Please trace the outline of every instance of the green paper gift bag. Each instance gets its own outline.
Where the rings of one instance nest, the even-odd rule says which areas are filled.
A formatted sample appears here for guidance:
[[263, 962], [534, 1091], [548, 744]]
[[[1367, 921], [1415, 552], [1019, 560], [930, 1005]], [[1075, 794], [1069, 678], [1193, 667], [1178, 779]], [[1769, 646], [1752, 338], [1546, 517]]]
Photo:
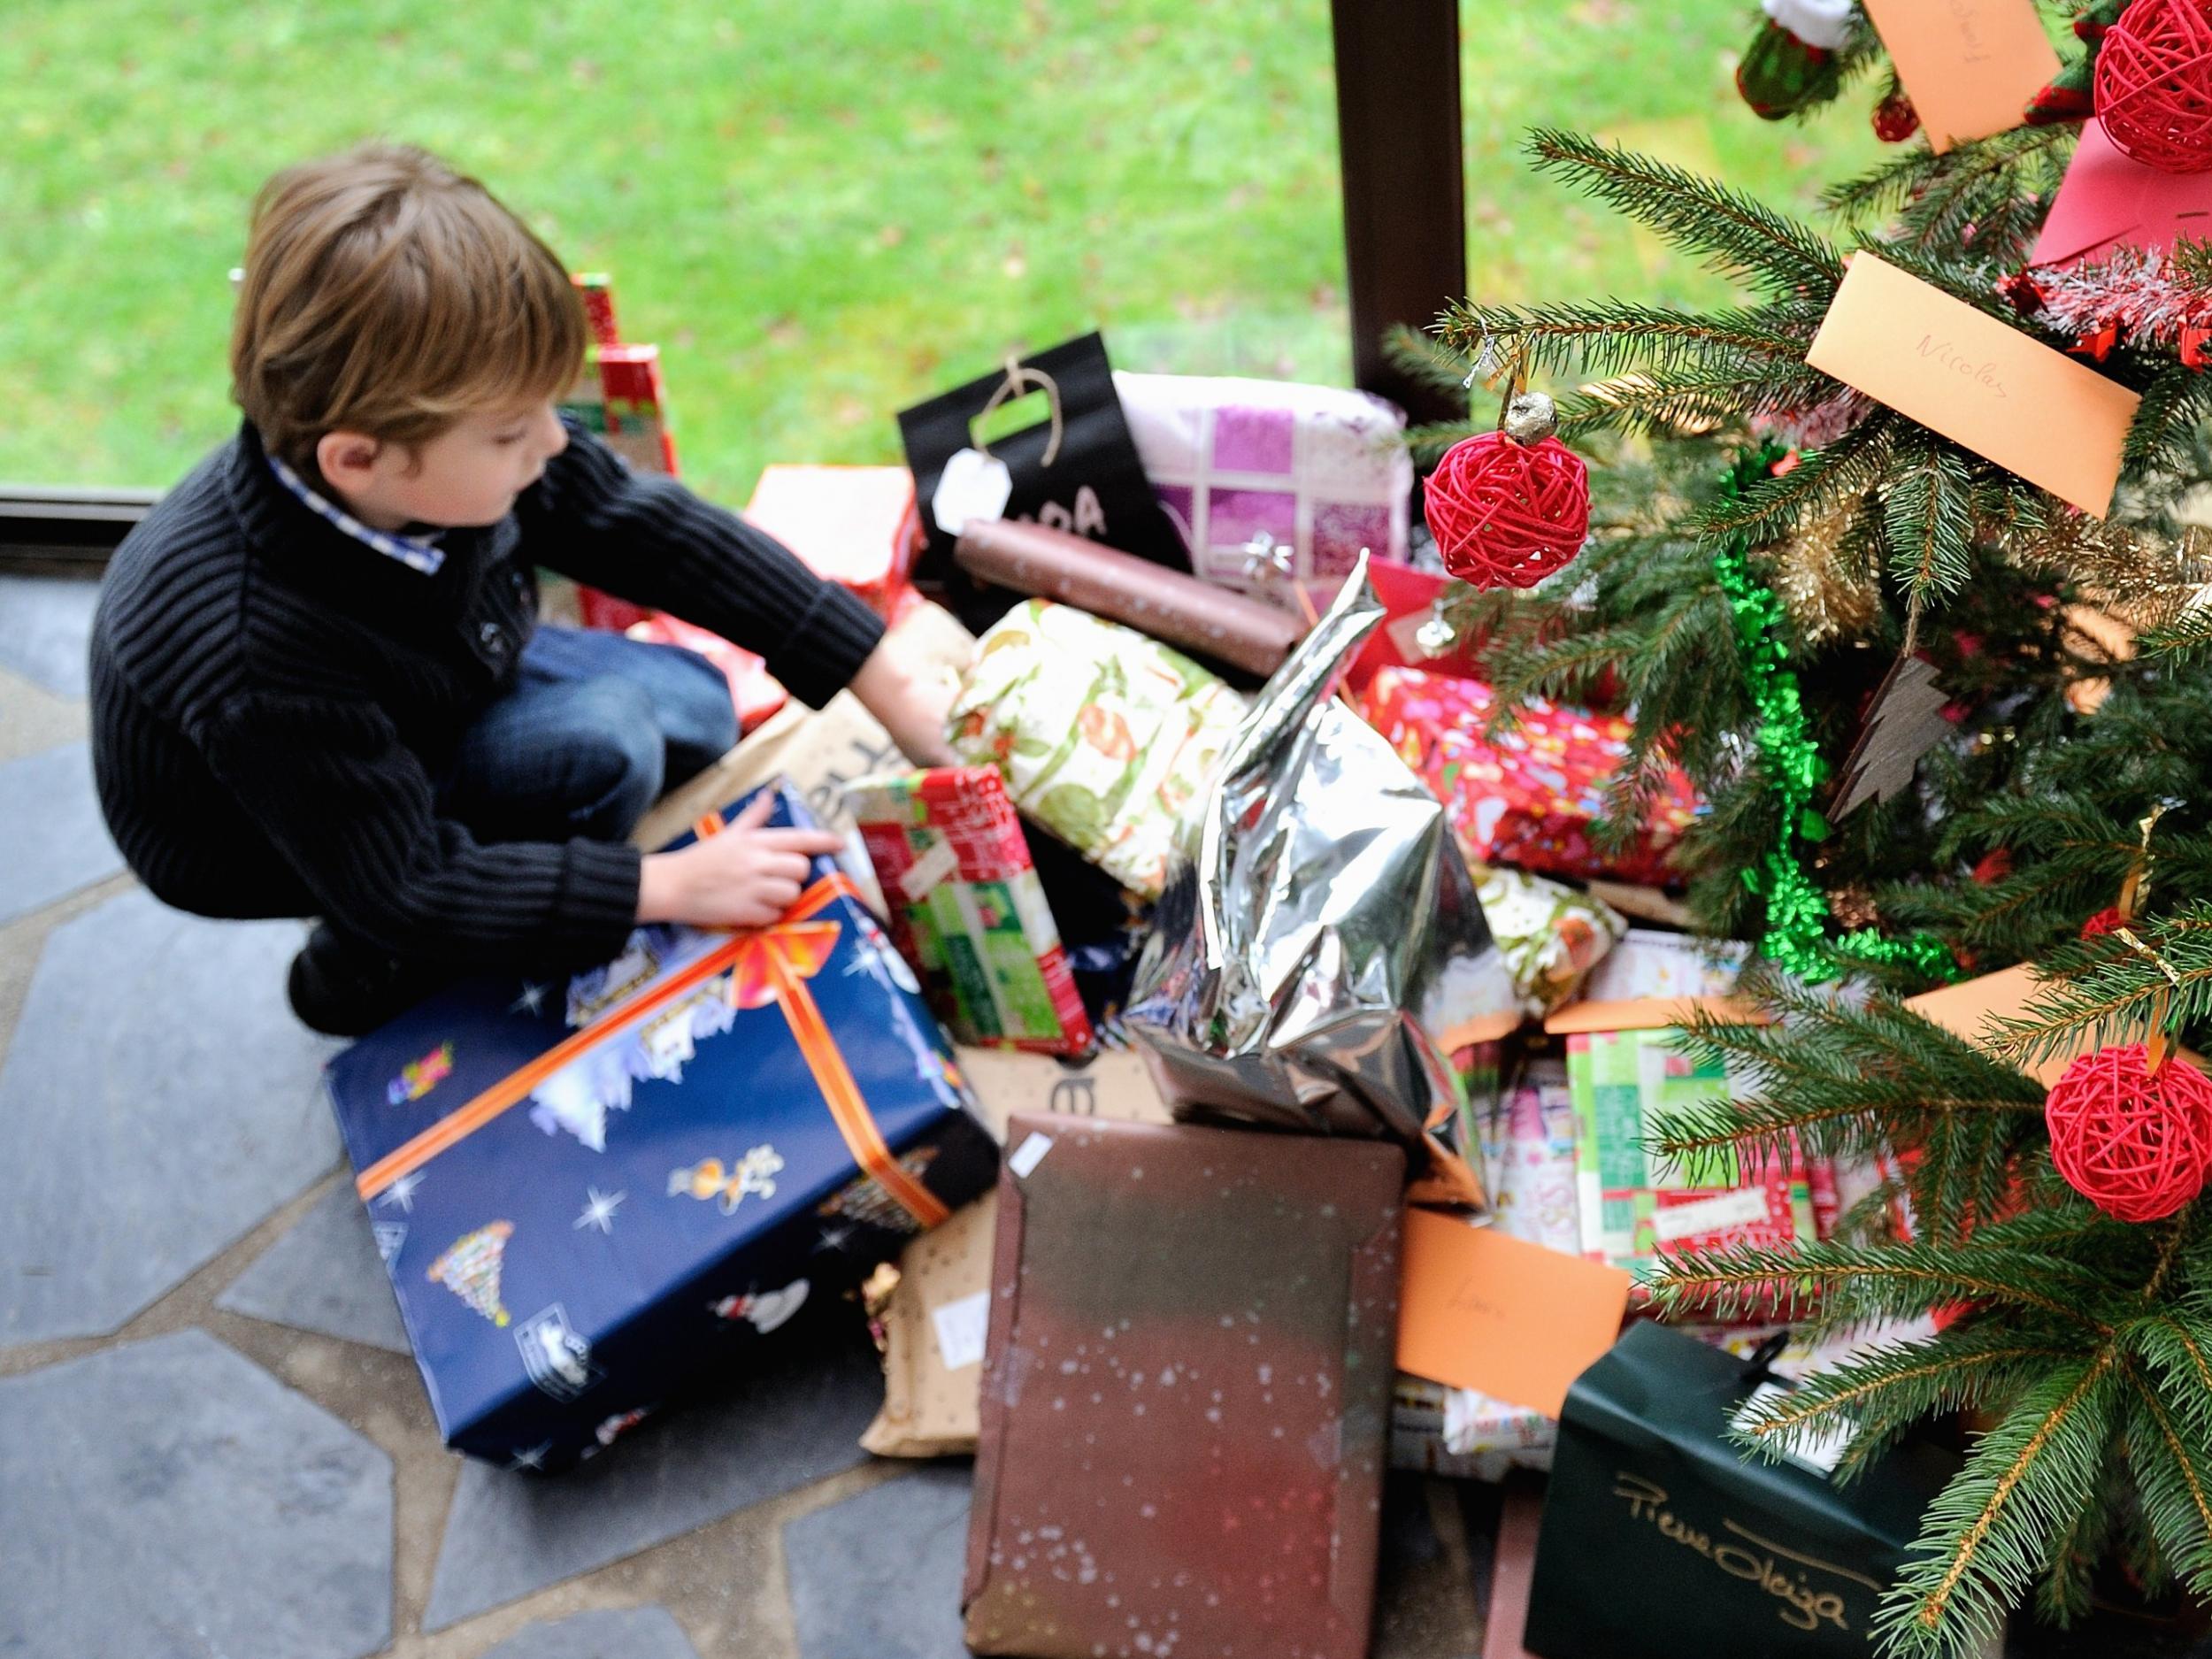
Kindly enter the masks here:
[[1540, 1659], [1647, 1659], [1671, 1654], [1724, 1659], [1871, 1655], [1870, 1620], [1919, 1530], [1922, 1512], [1959, 1467], [1955, 1456], [1926, 1441], [1908, 1442], [1840, 1488], [1812, 1467], [1750, 1459], [1728, 1438], [1728, 1425], [1763, 1376], [1762, 1369], [1655, 1323], [1638, 1323], [1572, 1386], [1561, 1417], [1523, 1644]]

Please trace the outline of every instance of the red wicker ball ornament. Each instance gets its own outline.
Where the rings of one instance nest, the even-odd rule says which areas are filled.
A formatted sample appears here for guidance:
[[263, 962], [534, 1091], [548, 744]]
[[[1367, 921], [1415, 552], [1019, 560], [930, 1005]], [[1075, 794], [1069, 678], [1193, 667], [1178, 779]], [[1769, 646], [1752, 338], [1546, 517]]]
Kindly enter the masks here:
[[[1447, 569], [1454, 575], [1480, 588], [1530, 588], [1574, 559], [1589, 531], [1590, 497], [1586, 464], [1554, 435], [1517, 437], [1511, 429], [1464, 438], [1448, 450], [1425, 485], [1424, 514]], [[1515, 399], [1516, 417], [1508, 425], [1528, 434], [1548, 425], [1548, 401]]]
[[2116, 149], [2141, 164], [2175, 174], [2212, 170], [2212, 14], [2204, 0], [2135, 0], [2104, 35], [2098, 51], [2093, 84], [2095, 109], [2103, 131]]
[[2053, 1162], [2062, 1178], [2105, 1212], [2122, 1221], [2146, 1222], [2170, 1216], [2197, 1197], [2204, 1187], [2212, 1154], [2212, 1080], [2180, 1059], [2169, 1057], [2154, 1074], [2148, 1070], [2146, 1048], [2138, 1044], [2105, 1048], [2076, 1060], [2048, 1093], [2046, 1111]]

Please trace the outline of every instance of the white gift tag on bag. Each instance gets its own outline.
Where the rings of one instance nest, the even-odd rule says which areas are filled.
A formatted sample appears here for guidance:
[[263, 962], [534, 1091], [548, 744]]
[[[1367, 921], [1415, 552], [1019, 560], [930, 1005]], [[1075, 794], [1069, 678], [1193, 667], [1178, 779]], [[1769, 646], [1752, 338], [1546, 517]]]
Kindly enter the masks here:
[[957, 536], [971, 521], [992, 521], [1002, 518], [1011, 494], [1011, 476], [1002, 460], [972, 448], [963, 448], [948, 459], [932, 499], [932, 514], [941, 531]]

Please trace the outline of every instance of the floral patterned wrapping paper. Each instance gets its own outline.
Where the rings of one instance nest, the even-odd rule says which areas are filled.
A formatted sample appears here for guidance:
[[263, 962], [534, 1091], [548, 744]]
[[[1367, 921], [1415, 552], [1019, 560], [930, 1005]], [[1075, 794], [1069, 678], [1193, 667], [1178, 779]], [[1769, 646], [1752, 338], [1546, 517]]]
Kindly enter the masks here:
[[1210, 785], [1247, 707], [1242, 697], [1191, 659], [1134, 631], [1065, 606], [1032, 598], [986, 632], [948, 719], [949, 741], [964, 764], [997, 767], [1018, 809], [1145, 899], [1159, 897], [1192, 805]]
[[1502, 867], [1476, 870], [1478, 896], [1493, 935], [1502, 948], [1525, 1012], [1539, 1019], [1572, 999], [1586, 975], [1628, 931], [1625, 920], [1601, 901], [1555, 881]]
[[1376, 675], [1366, 703], [1369, 719], [1446, 803], [1464, 853], [1471, 864], [1511, 865], [1529, 871], [1661, 885], [1676, 879], [1665, 860], [1671, 845], [1703, 809], [1687, 776], [1672, 768], [1639, 839], [1618, 856], [1601, 854], [1591, 830], [1604, 812], [1606, 791], [1625, 758], [1630, 722], [1624, 718], [1532, 698], [1520, 708], [1517, 726], [1492, 738], [1483, 730], [1496, 709], [1495, 693], [1479, 681], [1386, 667]]

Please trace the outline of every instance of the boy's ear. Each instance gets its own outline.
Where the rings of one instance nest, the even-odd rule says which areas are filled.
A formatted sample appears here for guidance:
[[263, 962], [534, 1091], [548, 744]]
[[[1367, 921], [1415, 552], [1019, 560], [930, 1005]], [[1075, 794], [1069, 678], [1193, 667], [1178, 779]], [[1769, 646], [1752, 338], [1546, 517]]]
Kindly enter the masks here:
[[339, 490], [351, 492], [369, 484], [382, 447], [377, 440], [359, 433], [341, 430], [326, 433], [316, 442], [315, 463], [323, 479]]

